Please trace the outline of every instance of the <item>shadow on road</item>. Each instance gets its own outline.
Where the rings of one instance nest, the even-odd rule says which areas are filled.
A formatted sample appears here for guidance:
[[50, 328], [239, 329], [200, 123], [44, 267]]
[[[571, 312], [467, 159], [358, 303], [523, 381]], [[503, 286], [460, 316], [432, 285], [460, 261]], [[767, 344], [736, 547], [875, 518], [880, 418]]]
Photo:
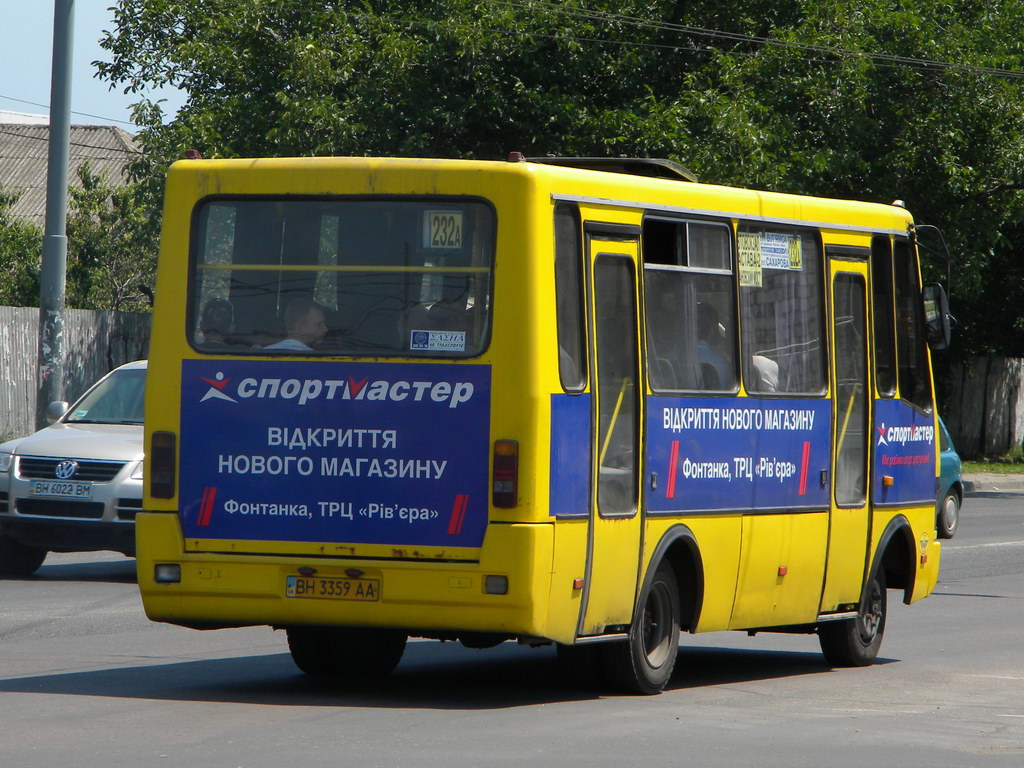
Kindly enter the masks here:
[[[348, 689], [340, 682], [303, 675], [295, 668], [288, 654], [279, 654], [135, 666], [95, 671], [44, 675], [0, 680], [0, 692], [114, 697], [132, 699], [242, 703], [283, 706], [414, 708], [446, 710], [487, 710], [600, 698], [603, 694], [567, 682], [551, 648], [532, 649], [509, 644], [483, 651], [472, 651], [453, 644], [411, 642], [398, 669], [390, 678], [361, 690]], [[830, 672], [819, 653], [810, 652], [754, 651], [683, 646], [668, 691], [715, 685], [727, 685]]]
[[46, 582], [55, 581], [129, 583], [136, 584], [136, 564], [134, 559], [126, 557], [118, 560], [103, 560], [84, 562], [56, 562], [52, 564], [44, 563], [35, 574], [26, 577], [0, 576], [1, 581], [23, 581]]

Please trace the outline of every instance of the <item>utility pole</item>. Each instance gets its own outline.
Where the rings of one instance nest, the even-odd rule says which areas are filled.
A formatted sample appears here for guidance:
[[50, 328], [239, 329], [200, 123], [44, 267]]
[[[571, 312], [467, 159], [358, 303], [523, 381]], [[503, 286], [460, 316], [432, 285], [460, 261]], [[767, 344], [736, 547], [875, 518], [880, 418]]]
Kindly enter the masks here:
[[71, 92], [74, 0], [54, 0], [54, 17], [49, 132], [49, 146], [45, 222], [40, 291], [38, 382], [36, 413], [37, 429], [46, 426], [45, 410], [50, 402], [63, 399], [65, 359], [64, 340], [64, 318], [67, 246], [66, 229], [70, 129], [70, 96]]

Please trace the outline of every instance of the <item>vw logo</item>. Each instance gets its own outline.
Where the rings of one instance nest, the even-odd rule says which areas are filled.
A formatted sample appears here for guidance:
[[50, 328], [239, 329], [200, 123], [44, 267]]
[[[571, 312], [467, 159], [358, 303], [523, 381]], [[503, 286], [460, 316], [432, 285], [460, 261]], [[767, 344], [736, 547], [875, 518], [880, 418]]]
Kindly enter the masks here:
[[78, 470], [79, 466], [77, 462], [70, 460], [63, 460], [56, 465], [55, 472], [55, 476], [59, 479], [66, 480], [72, 478]]

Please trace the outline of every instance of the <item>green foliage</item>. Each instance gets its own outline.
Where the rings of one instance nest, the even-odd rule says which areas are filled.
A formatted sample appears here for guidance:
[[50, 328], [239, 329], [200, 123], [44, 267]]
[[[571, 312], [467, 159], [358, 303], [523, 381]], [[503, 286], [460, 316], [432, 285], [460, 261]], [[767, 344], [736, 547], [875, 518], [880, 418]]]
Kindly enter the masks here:
[[43, 234], [37, 227], [14, 218], [10, 210], [17, 198], [0, 190], [0, 305], [13, 306], [38, 306], [39, 296], [39, 269]]
[[142, 189], [136, 185], [114, 187], [95, 174], [86, 162], [79, 170], [79, 186], [71, 187], [67, 228], [68, 244], [66, 302], [69, 307], [121, 311], [149, 311], [150, 301], [143, 289], [151, 288], [154, 280], [159, 229], [159, 219], [154, 210], [147, 206]]
[[[146, 154], [133, 170], [150, 195], [158, 195], [165, 165], [191, 147], [208, 157], [352, 154], [500, 158], [512, 149], [532, 154], [663, 156], [684, 163], [705, 181], [884, 202], [903, 199], [919, 221], [940, 225], [953, 252], [952, 307], [960, 322], [959, 351], [1024, 355], [1024, 323], [989, 312], [993, 295], [1013, 306], [1024, 306], [1024, 290], [1016, 243], [1024, 233], [1024, 80], [983, 68], [1024, 72], [1024, 5], [1017, 0], [957, 4], [942, 0], [619, 0], [373, 0], [311, 3], [300, 0], [118, 0], [115, 31], [103, 41], [111, 60], [99, 65], [102, 78], [131, 92], [168, 83], [184, 89], [189, 98], [174, 119], [164, 125], [160, 105], [141, 101], [136, 113]], [[930, 278], [945, 277], [946, 265], [937, 262], [928, 268]]]

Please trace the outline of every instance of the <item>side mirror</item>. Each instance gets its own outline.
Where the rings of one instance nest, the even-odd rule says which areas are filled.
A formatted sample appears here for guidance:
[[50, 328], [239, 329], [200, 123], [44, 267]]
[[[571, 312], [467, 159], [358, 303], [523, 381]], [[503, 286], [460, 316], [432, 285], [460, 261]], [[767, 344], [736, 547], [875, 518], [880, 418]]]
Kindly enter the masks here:
[[49, 404], [45, 411], [45, 417], [48, 423], [49, 424], [53, 424], [66, 414], [69, 407], [69, 403], [65, 401], [54, 401]]
[[951, 332], [951, 327], [947, 296], [941, 285], [936, 283], [924, 285], [922, 295], [928, 346], [935, 351], [946, 350], [950, 344]]

